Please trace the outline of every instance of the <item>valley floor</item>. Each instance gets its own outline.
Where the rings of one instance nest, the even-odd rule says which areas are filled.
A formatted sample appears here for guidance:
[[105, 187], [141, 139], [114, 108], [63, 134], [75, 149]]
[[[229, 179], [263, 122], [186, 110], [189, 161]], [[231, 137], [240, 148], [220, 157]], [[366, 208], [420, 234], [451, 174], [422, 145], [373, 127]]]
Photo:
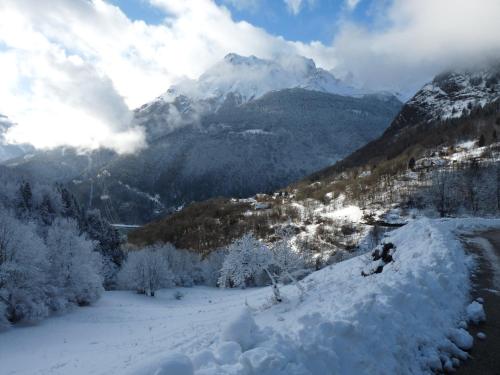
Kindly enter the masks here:
[[[418, 219], [389, 234], [384, 241], [395, 245], [391, 262], [374, 261], [371, 254], [365, 254], [315, 272], [301, 282], [305, 290], [303, 296], [293, 284], [282, 288], [286, 301], [278, 305], [270, 303], [271, 289], [224, 290], [204, 287], [162, 290], [154, 299], [129, 292], [106, 292], [102, 299], [93, 306], [78, 309], [66, 315], [51, 318], [35, 326], [17, 327], [0, 334], [0, 369], [2, 374], [191, 374], [202, 375], [237, 374], [282, 375], [323, 374], [425, 374], [437, 369], [457, 365], [458, 358], [465, 359], [473, 339], [464, 328], [468, 319], [480, 318], [482, 307], [476, 302], [471, 305], [470, 272], [475, 263], [472, 257], [466, 254], [458, 238], [459, 234], [500, 227], [500, 220], [467, 219], [445, 220]], [[185, 296], [179, 300], [173, 296], [177, 290]], [[381, 273], [372, 273], [380, 266], [384, 267]]]

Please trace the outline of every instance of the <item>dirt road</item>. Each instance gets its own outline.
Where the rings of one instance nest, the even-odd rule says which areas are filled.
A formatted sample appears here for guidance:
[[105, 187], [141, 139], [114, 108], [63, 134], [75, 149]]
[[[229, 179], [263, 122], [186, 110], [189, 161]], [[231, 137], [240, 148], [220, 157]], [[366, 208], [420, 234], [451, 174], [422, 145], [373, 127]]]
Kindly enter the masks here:
[[[484, 299], [484, 307], [486, 314], [486, 322], [478, 326], [470, 326], [469, 331], [474, 337], [474, 346], [471, 352], [471, 359], [462, 364], [456, 373], [462, 375], [500, 375], [500, 231], [493, 231], [482, 233], [475, 237], [466, 239], [468, 250], [479, 256], [479, 268], [472, 277], [473, 285], [472, 297], [476, 299], [480, 297]], [[478, 332], [482, 332], [486, 334], [486, 339], [482, 340], [477, 337]]]

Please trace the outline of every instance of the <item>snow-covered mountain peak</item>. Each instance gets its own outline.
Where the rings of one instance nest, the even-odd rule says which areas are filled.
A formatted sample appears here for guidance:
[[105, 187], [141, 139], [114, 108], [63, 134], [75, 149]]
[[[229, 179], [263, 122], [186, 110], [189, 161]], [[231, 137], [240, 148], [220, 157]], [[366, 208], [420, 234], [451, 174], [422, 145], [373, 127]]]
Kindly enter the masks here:
[[292, 56], [282, 57], [276, 60], [263, 59], [253, 56], [242, 56], [234, 53], [230, 53], [200, 76], [197, 80], [186, 79], [173, 86], [160, 99], [167, 101], [171, 101], [180, 96], [185, 96], [195, 101], [215, 101], [216, 105], [225, 101], [227, 97], [231, 95], [237, 98], [241, 104], [258, 98], [271, 91], [293, 88], [303, 88], [308, 90], [325, 92], [349, 96], [360, 96], [366, 93], [344, 83], [327, 71], [317, 67], [313, 60], [300, 56]]
[[447, 72], [439, 75], [431, 82], [425, 85], [407, 104], [411, 106], [417, 106], [426, 112], [429, 120], [453, 118], [459, 117], [470, 112], [473, 108], [480, 107], [492, 102], [500, 97], [500, 69], [497, 65], [491, 67], [479, 70], [457, 71]]
[[238, 65], [249, 65], [247, 66], [256, 65], [268, 64], [272, 61], [257, 58], [257, 57], [253, 55], [247, 56], [242, 56], [235, 53], [229, 53], [224, 57], [223, 62], [229, 64], [237, 66]]

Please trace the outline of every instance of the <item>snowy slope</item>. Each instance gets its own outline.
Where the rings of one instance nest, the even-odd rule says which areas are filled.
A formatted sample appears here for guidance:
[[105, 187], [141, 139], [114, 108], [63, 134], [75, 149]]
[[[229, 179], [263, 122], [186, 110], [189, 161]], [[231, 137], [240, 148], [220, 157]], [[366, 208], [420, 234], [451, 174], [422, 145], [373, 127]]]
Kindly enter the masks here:
[[290, 88], [302, 88], [310, 90], [349, 96], [360, 96], [367, 93], [343, 83], [326, 70], [316, 67], [314, 61], [300, 56], [291, 56], [279, 60], [266, 60], [251, 56], [246, 57], [231, 53], [203, 74], [196, 80], [185, 80], [171, 87], [160, 99], [170, 102], [180, 95], [195, 101], [204, 100], [214, 100], [219, 106], [231, 94], [235, 95], [240, 103], [258, 98], [269, 92]]
[[418, 125], [419, 123], [460, 117], [465, 114], [469, 114], [474, 109], [482, 107], [500, 98], [500, 66], [493, 65], [487, 68], [463, 71], [453, 71], [441, 74], [435, 77], [433, 81], [427, 84], [420, 90], [406, 103], [401, 112], [389, 129], [401, 129], [408, 126]]
[[[301, 300], [294, 286], [282, 287], [282, 293], [289, 300], [279, 305], [269, 305], [270, 288], [220, 290], [203, 287], [183, 289], [185, 296], [180, 302], [173, 297], [174, 290], [164, 290], [154, 299], [125, 292], [109, 292], [94, 306], [80, 309], [68, 315], [49, 319], [38, 326], [14, 328], [0, 335], [0, 359], [2, 363], [2, 374], [177, 374], [216, 375], [229, 374], [298, 374], [426, 374], [443, 363], [451, 365], [451, 357], [460, 358], [466, 355], [462, 350], [470, 347], [473, 338], [463, 329], [468, 302], [470, 262], [456, 237], [456, 233], [475, 228], [500, 227], [500, 221], [475, 219], [449, 220], [435, 220], [421, 219], [393, 232], [385, 241], [395, 243], [394, 261], [386, 265], [381, 273], [363, 277], [360, 272], [374, 265], [369, 254], [359, 256], [316, 272], [302, 281], [307, 291]], [[31, 359], [25, 360], [28, 351]]]
[[419, 105], [427, 109], [430, 116], [439, 117], [443, 119], [456, 117], [460, 117], [465, 110], [465, 113], [478, 106], [483, 106], [500, 97], [500, 71], [492, 68], [491, 69], [472, 72], [454, 72], [441, 75], [437, 77], [430, 83], [424, 86], [412, 99], [408, 104], [413, 105]]

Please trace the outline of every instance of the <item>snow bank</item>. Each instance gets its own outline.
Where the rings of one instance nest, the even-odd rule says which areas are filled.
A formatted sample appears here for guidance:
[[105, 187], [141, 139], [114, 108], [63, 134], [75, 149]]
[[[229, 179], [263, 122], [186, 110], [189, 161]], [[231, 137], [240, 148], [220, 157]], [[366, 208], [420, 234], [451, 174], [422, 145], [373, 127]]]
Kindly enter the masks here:
[[[464, 328], [464, 321], [480, 317], [477, 301], [467, 307], [470, 286], [469, 273], [472, 262], [465, 253], [457, 237], [457, 233], [482, 228], [500, 226], [500, 221], [475, 219], [449, 220], [419, 219], [393, 232], [384, 241], [394, 243], [393, 261], [386, 264], [382, 272], [364, 277], [360, 273], [373, 261], [369, 253], [329, 267], [311, 275], [303, 281], [308, 293], [302, 301], [296, 296], [289, 298], [289, 302], [261, 310], [252, 315], [248, 310], [238, 314], [209, 348], [192, 356], [196, 375], [232, 374], [286, 375], [324, 374], [426, 374], [436, 370], [451, 369], [468, 356], [465, 351], [471, 348], [474, 340]], [[294, 293], [290, 286], [282, 289], [289, 296]]]
[[180, 354], [171, 354], [170, 356], [166, 357], [164, 361], [154, 373], [154, 375], [194, 375], [193, 365], [191, 361], [187, 356]]
[[473, 301], [472, 303], [468, 305], [466, 310], [467, 316], [468, 321], [473, 323], [476, 324], [480, 323], [486, 320], [486, 316], [483, 307], [484, 306], [476, 301]]
[[236, 341], [243, 350], [247, 350], [253, 347], [259, 339], [260, 335], [259, 330], [249, 311], [245, 309], [231, 322], [226, 326], [221, 335], [221, 339], [224, 341]]

